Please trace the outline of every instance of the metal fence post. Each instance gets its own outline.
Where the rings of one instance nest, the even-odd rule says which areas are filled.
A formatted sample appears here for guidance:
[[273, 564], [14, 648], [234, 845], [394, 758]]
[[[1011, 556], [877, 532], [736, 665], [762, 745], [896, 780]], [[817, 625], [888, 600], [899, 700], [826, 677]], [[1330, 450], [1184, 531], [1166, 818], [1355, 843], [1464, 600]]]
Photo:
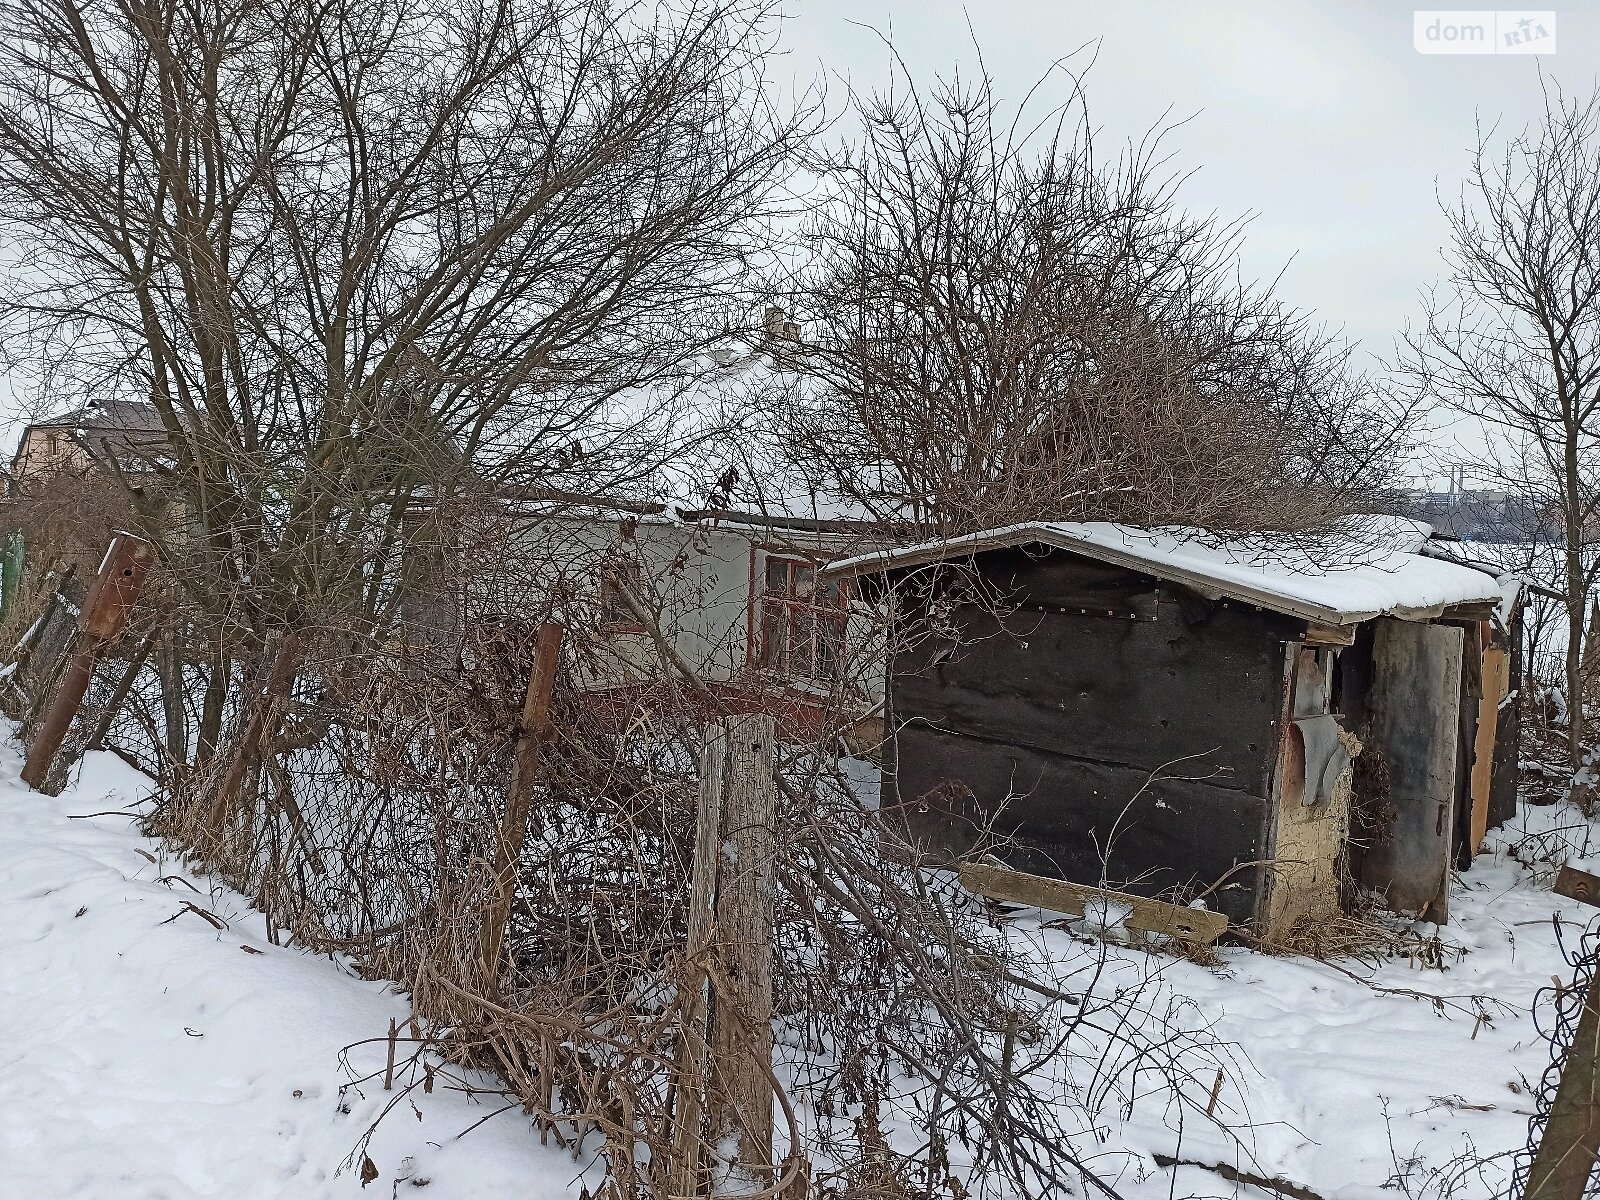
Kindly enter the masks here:
[[507, 792], [507, 810], [496, 840], [490, 899], [486, 907], [481, 940], [481, 954], [485, 988], [492, 993], [497, 985], [499, 964], [515, 891], [517, 866], [526, 835], [534, 788], [538, 775], [543, 741], [549, 729], [551, 703], [564, 630], [558, 622], [546, 621], [540, 626], [534, 658], [516, 736], [512, 773]]
[[99, 654], [125, 627], [129, 610], [141, 591], [155, 554], [151, 543], [134, 535], [120, 532], [114, 536], [95, 580], [87, 594], [78, 623], [80, 631], [69, 661], [36, 731], [20, 777], [34, 789], [42, 791], [61, 745], [89, 687]]

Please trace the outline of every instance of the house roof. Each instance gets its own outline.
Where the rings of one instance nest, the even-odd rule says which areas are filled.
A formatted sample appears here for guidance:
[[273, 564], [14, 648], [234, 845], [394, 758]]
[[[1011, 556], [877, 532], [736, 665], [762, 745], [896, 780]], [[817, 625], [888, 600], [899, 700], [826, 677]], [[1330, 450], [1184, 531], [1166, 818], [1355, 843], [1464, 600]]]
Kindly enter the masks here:
[[110, 399], [90, 401], [75, 409], [32, 423], [30, 428], [65, 428], [133, 433], [165, 434], [165, 428], [156, 409], [151, 405], [134, 401]]
[[1303, 540], [1274, 535], [1230, 540], [1182, 527], [1147, 529], [1104, 522], [1046, 522], [1026, 523], [841, 560], [826, 568], [825, 574], [844, 576], [893, 572], [931, 563], [968, 559], [990, 549], [1034, 545], [1063, 550], [1181, 584], [1210, 597], [1234, 599], [1320, 623], [1345, 626], [1382, 615], [1419, 620], [1435, 617], [1454, 605], [1499, 605], [1503, 595], [1497, 578], [1480, 570], [1416, 553], [1429, 535], [1424, 524], [1385, 517], [1368, 523], [1362, 534]]

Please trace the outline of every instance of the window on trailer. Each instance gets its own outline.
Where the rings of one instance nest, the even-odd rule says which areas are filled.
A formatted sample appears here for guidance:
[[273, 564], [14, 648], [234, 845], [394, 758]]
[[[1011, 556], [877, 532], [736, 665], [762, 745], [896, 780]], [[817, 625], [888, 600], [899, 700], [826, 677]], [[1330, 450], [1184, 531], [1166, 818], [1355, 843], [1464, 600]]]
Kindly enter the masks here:
[[602, 571], [599, 581], [599, 602], [601, 629], [605, 632], [628, 633], [641, 633], [647, 631], [612, 578], [612, 572], [621, 579], [636, 598], [642, 598], [645, 594], [642, 569], [636, 561], [623, 559], [614, 561]]
[[815, 562], [768, 555], [765, 561], [765, 576], [761, 604], [761, 666], [778, 673], [819, 682], [831, 680], [843, 649], [847, 619], [847, 592], [838, 580], [817, 581]]

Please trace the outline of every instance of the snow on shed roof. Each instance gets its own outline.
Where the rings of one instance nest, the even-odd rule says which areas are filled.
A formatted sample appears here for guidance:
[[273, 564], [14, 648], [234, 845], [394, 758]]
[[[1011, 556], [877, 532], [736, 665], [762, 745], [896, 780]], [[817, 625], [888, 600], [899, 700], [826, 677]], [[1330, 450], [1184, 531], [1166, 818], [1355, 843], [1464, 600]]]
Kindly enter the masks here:
[[1205, 595], [1235, 599], [1275, 611], [1329, 624], [1348, 625], [1382, 615], [1419, 620], [1438, 616], [1448, 607], [1464, 604], [1499, 604], [1502, 592], [1495, 577], [1473, 568], [1409, 552], [1411, 538], [1393, 536], [1396, 530], [1374, 524], [1371, 537], [1323, 537], [1311, 544], [1269, 535], [1243, 540], [1224, 540], [1195, 529], [1176, 527], [1148, 529], [1105, 522], [1034, 522], [840, 560], [826, 568], [827, 574], [854, 575], [877, 573], [972, 556], [985, 550], [1035, 544], [1068, 551], [1186, 585]]

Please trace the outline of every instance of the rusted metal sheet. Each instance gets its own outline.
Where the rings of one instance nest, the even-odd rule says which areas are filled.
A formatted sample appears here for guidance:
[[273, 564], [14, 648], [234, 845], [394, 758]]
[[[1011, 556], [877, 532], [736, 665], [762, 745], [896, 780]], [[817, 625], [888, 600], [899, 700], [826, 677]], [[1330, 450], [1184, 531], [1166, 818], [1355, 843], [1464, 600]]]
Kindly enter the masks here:
[[1377, 842], [1368, 849], [1362, 865], [1362, 883], [1384, 896], [1392, 909], [1442, 922], [1448, 917], [1447, 890], [1456, 803], [1463, 635], [1460, 627], [1378, 619], [1369, 694], [1370, 736], [1366, 743], [1386, 760], [1390, 782], [1392, 814]]
[[154, 559], [154, 549], [148, 541], [125, 532], [114, 535], [95, 581], [91, 584], [83, 605], [79, 625], [82, 631], [102, 640], [108, 640], [120, 634], [126, 623], [128, 612], [144, 585], [149, 568]]

